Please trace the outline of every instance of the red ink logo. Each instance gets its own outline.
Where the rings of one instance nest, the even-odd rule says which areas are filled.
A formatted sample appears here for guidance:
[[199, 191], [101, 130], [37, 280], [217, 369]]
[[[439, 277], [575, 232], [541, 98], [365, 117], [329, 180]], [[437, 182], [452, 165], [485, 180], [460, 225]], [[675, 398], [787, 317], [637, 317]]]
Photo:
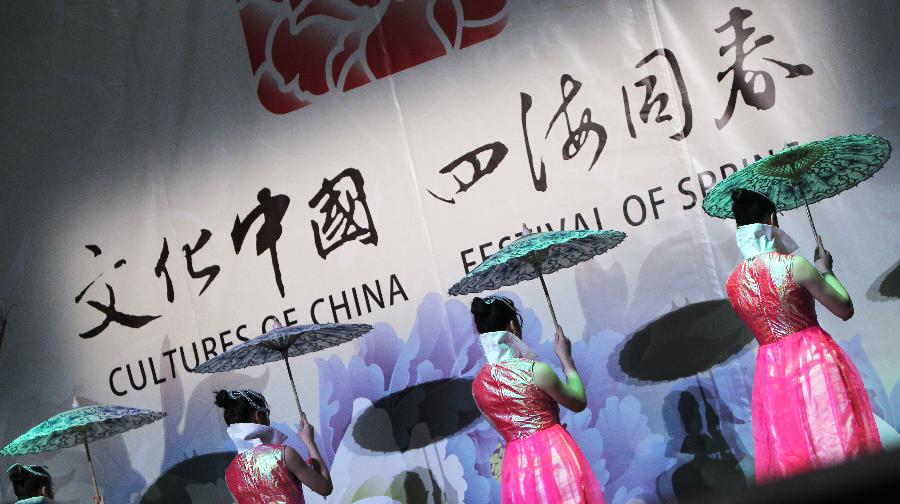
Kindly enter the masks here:
[[282, 114], [304, 107], [326, 93], [343, 92], [494, 37], [505, 28], [507, 21], [506, 0], [245, 0], [239, 11], [260, 101], [271, 113]]

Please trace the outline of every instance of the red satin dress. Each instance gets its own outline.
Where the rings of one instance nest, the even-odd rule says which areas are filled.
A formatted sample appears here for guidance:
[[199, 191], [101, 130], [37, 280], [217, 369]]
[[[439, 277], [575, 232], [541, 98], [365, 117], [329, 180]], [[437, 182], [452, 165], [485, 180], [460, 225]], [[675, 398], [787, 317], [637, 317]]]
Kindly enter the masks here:
[[556, 402], [534, 384], [533, 369], [535, 361], [521, 358], [510, 358], [493, 364], [484, 365], [473, 382], [473, 394], [478, 407], [507, 442], [502, 465], [501, 492], [503, 504], [531, 504], [540, 503], [557, 504], [604, 503], [604, 497], [590, 466], [577, 444], [559, 423], [559, 409]]
[[752, 396], [752, 420], [756, 481], [762, 482], [837, 463], [865, 453], [881, 449], [881, 443], [867, 394], [857, 369], [839, 345], [818, 325], [813, 296], [793, 279], [791, 269], [792, 255], [775, 252], [766, 252], [744, 260], [738, 265], [726, 284], [727, 294], [735, 310], [751, 330], [759, 343]]
[[264, 444], [237, 455], [226, 470], [226, 484], [238, 504], [305, 504], [302, 487], [286, 466], [284, 460], [284, 446]]

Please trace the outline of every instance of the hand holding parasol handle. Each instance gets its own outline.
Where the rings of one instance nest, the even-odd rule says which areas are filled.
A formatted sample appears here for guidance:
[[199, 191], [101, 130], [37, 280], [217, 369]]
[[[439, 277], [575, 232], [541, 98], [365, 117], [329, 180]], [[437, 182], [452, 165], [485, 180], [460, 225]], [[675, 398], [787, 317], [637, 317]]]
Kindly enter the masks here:
[[97, 499], [97, 501], [102, 502], [102, 497], [100, 493], [96, 478], [91, 456], [87, 440], [86, 434], [83, 441], [90, 471], [91, 478]]

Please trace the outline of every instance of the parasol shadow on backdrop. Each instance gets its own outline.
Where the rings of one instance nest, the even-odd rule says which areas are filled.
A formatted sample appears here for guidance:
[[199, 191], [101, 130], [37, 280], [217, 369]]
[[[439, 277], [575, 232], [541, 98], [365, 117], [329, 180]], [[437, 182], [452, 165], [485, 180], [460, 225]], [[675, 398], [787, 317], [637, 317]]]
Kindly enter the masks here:
[[[611, 361], [609, 367], [611, 371], [618, 367], [625, 375], [624, 379], [652, 382], [668, 381], [689, 377], [710, 369], [742, 351], [744, 347], [754, 339], [752, 334], [735, 312], [727, 300], [716, 300], [689, 304], [676, 309], [649, 323], [626, 340], [618, 354], [618, 366]], [[612, 352], [611, 360], [616, 358], [617, 352]]]
[[691, 458], [662, 476], [657, 485], [670, 485], [678, 500], [712, 492], [725, 494], [729, 491], [745, 488], [746, 483], [737, 459], [722, 433], [721, 416], [733, 420], [729, 411], [718, 399], [714, 380], [709, 380], [714, 389], [706, 391], [698, 375], [744, 351], [754, 337], [727, 300], [714, 300], [688, 304], [678, 308], [652, 321], [626, 339], [619, 352], [613, 352], [610, 357], [609, 370], [621, 369], [622, 381], [663, 382], [695, 377], [699, 386], [682, 392], [674, 391], [665, 399], [663, 411], [671, 439], [669, 451]]
[[415, 385], [377, 400], [361, 414], [353, 428], [353, 440], [363, 448], [378, 452], [401, 452], [421, 448], [456, 434], [480, 418], [481, 414], [474, 401], [471, 390], [473, 380], [469, 378], [447, 378]]
[[[683, 390], [673, 390], [664, 400], [663, 411], [670, 440], [666, 449], [668, 455], [678, 457], [682, 462], [665, 473], [661, 474], [657, 481], [658, 486], [669, 484], [675, 501], [682, 502], [700, 497], [719, 496], [724, 500], [735, 492], [746, 489], [747, 483], [743, 472], [723, 433], [719, 410], [726, 416], [730, 416], [728, 408], [720, 403], [715, 408], [708, 398], [709, 392], [702, 384]], [[663, 502], [671, 501], [664, 498]]]
[[900, 299], [900, 260], [898, 260], [876, 279], [867, 291], [867, 299], [874, 301], [887, 301]]
[[443, 491], [435, 477], [434, 473], [428, 469], [419, 467], [412, 470], [408, 470], [396, 476], [389, 487], [390, 495], [395, 498], [402, 498], [405, 503], [412, 504], [443, 504], [445, 500]]
[[224, 476], [227, 468], [237, 454], [236, 452], [220, 452], [196, 456], [182, 461], [167, 470], [148, 488], [139, 501], [143, 504], [158, 504], [180, 502], [231, 502], [232, 497], [224, 481]]

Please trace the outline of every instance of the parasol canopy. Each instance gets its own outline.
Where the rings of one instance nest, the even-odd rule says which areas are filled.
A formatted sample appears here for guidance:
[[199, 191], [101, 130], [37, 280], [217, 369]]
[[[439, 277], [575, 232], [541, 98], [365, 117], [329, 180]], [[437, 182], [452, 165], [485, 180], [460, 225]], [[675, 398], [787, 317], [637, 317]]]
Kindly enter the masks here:
[[339, 324], [335, 323], [325, 324], [295, 325], [283, 327], [276, 319], [275, 328], [255, 338], [237, 345], [197, 366], [193, 371], [199, 373], [213, 373], [241, 369], [282, 359], [285, 363], [297, 407], [302, 418], [303, 414], [288, 358], [327, 349], [348, 342], [365, 334], [374, 329], [369, 324]]
[[122, 406], [109, 406], [95, 405], [76, 408], [58, 414], [40, 423], [23, 434], [7, 445], [0, 453], [6, 456], [41, 453], [52, 451], [102, 439], [131, 430], [156, 421], [164, 417], [166, 413]]
[[792, 147], [754, 162], [719, 182], [704, 198], [703, 209], [710, 216], [722, 218], [733, 218], [731, 192], [738, 188], [750, 190], [766, 196], [781, 212], [804, 206], [807, 211], [813, 231], [817, 236], [808, 205], [831, 197], [853, 187], [875, 174], [890, 159], [891, 145], [886, 139], [872, 135], [845, 135], [815, 141]]
[[525, 227], [522, 236], [488, 258], [451, 287], [448, 292], [452, 295], [460, 295], [480, 292], [486, 290], [494, 290], [536, 278], [540, 279], [555, 325], [558, 326], [557, 320], [543, 276], [588, 260], [615, 247], [625, 239], [625, 233], [612, 230], [581, 230], [532, 233]]
[[163, 412], [120, 406], [94, 405], [74, 408], [56, 415], [40, 423], [23, 434], [3, 448], [0, 453], [7, 456], [48, 452], [81, 444], [84, 446], [91, 477], [97, 499], [101, 498], [88, 443], [113, 436], [154, 422], [167, 415]]

